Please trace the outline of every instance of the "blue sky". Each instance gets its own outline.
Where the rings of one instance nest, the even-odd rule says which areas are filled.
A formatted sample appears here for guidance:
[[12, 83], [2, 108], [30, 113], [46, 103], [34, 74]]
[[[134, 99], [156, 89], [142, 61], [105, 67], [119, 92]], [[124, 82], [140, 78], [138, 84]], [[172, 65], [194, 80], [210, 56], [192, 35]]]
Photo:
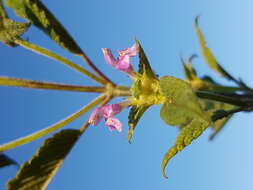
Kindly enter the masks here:
[[[70, 32], [94, 63], [113, 80], [121, 84], [130, 85], [131, 81], [127, 76], [109, 67], [104, 61], [101, 48], [108, 47], [115, 51], [131, 46], [136, 38], [140, 40], [153, 68], [159, 76], [170, 75], [183, 79], [182, 67], [179, 60], [179, 54], [187, 58], [193, 53], [199, 54], [199, 49], [193, 25], [195, 15], [201, 15], [200, 25], [212, 50], [221, 64], [235, 76], [240, 77], [251, 86], [253, 78], [251, 73], [253, 56], [252, 51], [253, 40], [252, 36], [253, 30], [251, 19], [253, 15], [253, 4], [252, 0], [230, 1], [226, 0], [222, 1], [216, 0], [208, 1], [194, 0], [182, 1], [148, 0], [128, 1], [114, 0], [100, 1], [102, 0], [84, 1], [80, 0], [59, 2], [55, 1], [43, 0], [47, 6]], [[208, 129], [201, 137], [172, 159], [167, 168], [168, 180], [164, 179], [161, 175], [160, 167], [163, 156], [170, 146], [174, 143], [178, 130], [174, 127], [166, 126], [159, 117], [159, 105], [147, 111], [137, 127], [132, 144], [127, 143], [127, 119], [128, 109], [118, 116], [125, 126], [122, 133], [110, 132], [101, 124], [97, 127], [90, 128], [77, 144], [49, 186], [48, 190], [63, 189], [125, 190], [130, 189], [161, 190], [166, 189], [223, 190], [252, 189], [253, 166], [252, 137], [253, 129], [251, 124], [253, 120], [250, 114], [237, 114], [212, 143], [207, 139], [212, 132]], [[43, 128], [71, 114], [95, 97], [93, 94], [35, 90], [0, 87], [1, 127], [0, 143], [4, 143]], [[1, 63], [0, 75], [40, 80], [87, 85], [96, 84], [87, 78], [57, 62], [30, 52], [20, 47], [11, 48], [0, 43]], [[83, 64], [81, 60], [62, 49], [55, 44], [38, 29], [33, 27], [24, 35], [32, 42], [48, 48], [67, 57], [79, 64]], [[44, 138], [32, 143], [7, 152], [7, 154], [21, 163], [27, 160], [43, 142]], [[0, 189], [4, 189], [4, 183], [16, 174], [17, 167], [8, 167], [0, 170]], [[204, 65], [201, 56], [194, 63], [200, 74], [207, 74], [218, 77]], [[79, 128], [88, 116], [87, 115], [64, 128]], [[132, 62], [137, 69], [137, 58]], [[221, 82], [227, 82], [217, 79]]]

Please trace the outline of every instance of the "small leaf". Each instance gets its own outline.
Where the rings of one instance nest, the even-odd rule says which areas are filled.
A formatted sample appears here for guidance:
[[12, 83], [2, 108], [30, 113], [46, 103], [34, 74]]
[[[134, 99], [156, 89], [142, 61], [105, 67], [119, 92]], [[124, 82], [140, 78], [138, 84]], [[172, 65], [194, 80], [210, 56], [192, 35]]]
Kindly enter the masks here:
[[157, 79], [157, 77], [153, 71], [150, 65], [147, 57], [139, 41], [137, 40], [136, 39], [136, 43], [138, 43], [140, 49], [139, 54], [139, 71], [137, 71], [141, 74], [147, 75], [148, 77], [152, 78]]
[[209, 120], [209, 119], [202, 110], [202, 109], [199, 104], [197, 98], [190, 85], [186, 82], [177, 78], [169, 76], [165, 76], [160, 79], [160, 83], [161, 91], [168, 99], [162, 107], [161, 110], [160, 114], [162, 119], [169, 125], [180, 125], [185, 123], [193, 118], [197, 117], [201, 118], [205, 120]]
[[[188, 61], [188, 63], [185, 63], [183, 59], [181, 57], [181, 61], [184, 67], [185, 76], [188, 81], [193, 89], [202, 90], [210, 90], [218, 92], [228, 92], [234, 93], [235, 90], [232, 88], [230, 89], [223, 86], [216, 82], [209, 76], [205, 76], [201, 78], [197, 77], [197, 73], [195, 70], [192, 66], [192, 59], [195, 56], [191, 56]], [[204, 99], [198, 99], [199, 102], [202, 108], [209, 116], [211, 118], [216, 111], [219, 110], [229, 110], [235, 108], [235, 106], [228, 104], [223, 103]], [[220, 119], [214, 122], [212, 122], [212, 126], [213, 132], [211, 136], [210, 135], [210, 140], [214, 139], [214, 138], [223, 128], [227, 122], [232, 116], [231, 114], [230, 116], [222, 119]], [[182, 129], [185, 125], [181, 125], [180, 128]]]
[[205, 120], [193, 119], [181, 130], [176, 140], [176, 142], [173, 147], [171, 147], [164, 157], [162, 163], [162, 174], [166, 179], [167, 177], [165, 173], [165, 169], [170, 159], [175, 156], [178, 152], [182, 150], [187, 146], [195, 139], [199, 137], [208, 127], [209, 126], [209, 122], [203, 121]]
[[188, 63], [185, 63], [185, 62], [181, 56], [180, 58], [181, 62], [184, 68], [184, 70], [185, 76], [187, 80], [191, 81], [197, 78], [197, 73], [195, 69], [192, 65], [192, 61], [196, 56], [195, 54], [193, 55], [189, 58]]
[[76, 43], [66, 30], [55, 17], [43, 4], [40, 0], [7, 0], [6, 5], [7, 3], [7, 6], [15, 10], [17, 15], [29, 20], [31, 22], [45, 33], [58, 44], [62, 47], [75, 54], [81, 54], [82, 52], [78, 45]]
[[206, 43], [205, 38], [200, 28], [199, 27], [198, 20], [199, 22], [199, 17], [198, 15], [195, 19], [195, 28], [200, 45], [201, 50], [205, 60], [209, 67], [218, 73], [222, 76], [230, 80], [231, 80], [231, 76], [226, 72], [220, 64], [219, 66], [219, 64], [212, 52], [211, 49], [208, 48]]
[[79, 130], [67, 129], [69, 130], [63, 130], [57, 133], [50, 138], [47, 139], [42, 146], [34, 156], [28, 161], [22, 165], [20, 169], [15, 178], [14, 178], [8, 182], [7, 187], [8, 190], [27, 190], [29, 189], [44, 190], [50, 182], [55, 174], [62, 164], [65, 158], [81, 134]]
[[8, 16], [4, 8], [2, 0], [0, 0], [0, 17], [3, 18], [8, 18]]
[[167, 98], [167, 100], [162, 107], [160, 113], [162, 119], [169, 125], [176, 126], [180, 126], [181, 128], [180, 134], [178, 136], [175, 145], [171, 148], [170, 148], [168, 152], [164, 157], [162, 164], [162, 173], [165, 178], [168, 178], [165, 174], [165, 169], [168, 162], [172, 157], [187, 146], [195, 139], [200, 135], [201, 135], [204, 130], [207, 129], [210, 123], [210, 119], [203, 111], [199, 103], [197, 98], [190, 85], [186, 82], [182, 80], [169, 76], [165, 76], [160, 79], [160, 83], [161, 91]]
[[1, 41], [7, 45], [8, 45], [12, 47], [16, 46], [15, 41], [18, 38], [25, 32], [26, 32], [30, 25], [30, 23], [22, 23], [16, 22], [10, 19], [2, 17], [0, 17], [0, 41]]
[[0, 154], [0, 168], [12, 165], [18, 165], [17, 162], [5, 155], [1, 153]]
[[132, 106], [129, 113], [128, 120], [129, 128], [128, 135], [128, 139], [129, 143], [131, 143], [132, 137], [136, 126], [138, 122], [144, 113], [150, 106]]

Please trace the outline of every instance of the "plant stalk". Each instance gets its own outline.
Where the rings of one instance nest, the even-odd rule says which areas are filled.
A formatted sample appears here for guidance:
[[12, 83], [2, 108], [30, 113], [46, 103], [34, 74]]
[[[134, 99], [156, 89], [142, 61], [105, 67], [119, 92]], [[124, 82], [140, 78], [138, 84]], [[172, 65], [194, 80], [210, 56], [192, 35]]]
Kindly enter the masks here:
[[46, 128], [39, 131], [33, 133], [29, 135], [15, 140], [5, 144], [0, 145], [0, 152], [3, 152], [25, 144], [35, 140], [44, 136], [66, 125], [78, 118], [87, 112], [105, 99], [105, 95], [102, 95], [100, 96], [88, 104], [83, 107], [78, 111], [62, 120]]
[[242, 98], [238, 98], [232, 97], [228, 95], [220, 94], [212, 92], [206, 91], [195, 91], [196, 95], [200, 98], [212, 100], [221, 102], [226, 103], [237, 106], [241, 107], [248, 106], [253, 103], [252, 101], [246, 101]]
[[59, 83], [45, 82], [32, 80], [16, 78], [8, 77], [0, 77], [0, 86], [10, 86], [26, 88], [40, 89], [57, 90], [68, 91], [87, 92], [104, 93], [106, 90], [106, 88], [101, 86], [89, 86], [75, 85], [63, 84]]
[[22, 39], [17, 39], [16, 38], [15, 43], [25, 48], [35, 52], [39, 54], [41, 54], [50, 58], [58, 61], [81, 73], [87, 76], [97, 82], [104, 85], [108, 82], [103, 79], [98, 77], [92, 73], [80, 66], [61, 56], [55, 53], [44, 48], [38, 46]]

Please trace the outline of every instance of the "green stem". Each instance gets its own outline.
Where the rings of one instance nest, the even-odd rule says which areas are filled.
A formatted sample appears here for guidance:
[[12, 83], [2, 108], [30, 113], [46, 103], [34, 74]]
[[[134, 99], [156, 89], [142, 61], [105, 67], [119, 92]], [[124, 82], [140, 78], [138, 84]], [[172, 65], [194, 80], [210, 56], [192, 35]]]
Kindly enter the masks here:
[[239, 91], [243, 91], [246, 90], [239, 87], [222, 86], [218, 85], [213, 85], [211, 88], [213, 91], [218, 92], [230, 93], [234, 93]]
[[81, 108], [80, 110], [64, 119], [46, 128], [36, 132], [29, 135], [15, 140], [5, 144], [1, 145], [0, 146], [0, 152], [6, 151], [30, 142], [42, 137], [64, 126], [68, 124], [81, 116], [87, 112], [105, 99], [105, 95], [101, 95], [103, 96], [100, 96], [91, 102], [87, 105]]
[[107, 84], [107, 81], [98, 77], [82, 67], [76, 64], [61, 56], [55, 53], [44, 48], [38, 46], [22, 39], [17, 39], [16, 38], [15, 43], [25, 48], [30, 50], [48, 57], [58, 61], [81, 73], [89, 77], [99, 83], [104, 85]]
[[46, 82], [31, 80], [17, 78], [5, 77], [0, 77], [0, 86], [11, 86], [27, 88], [43, 89], [58, 90], [72, 91], [85, 92], [89, 92], [104, 93], [106, 89], [104, 87], [90, 86], [73, 85], [56, 83]]
[[197, 91], [195, 92], [198, 97], [201, 98], [217, 101], [226, 103], [237, 106], [243, 106], [247, 105], [248, 102], [245, 102], [238, 98], [236, 98], [232, 97], [219, 94], [213, 92], [203, 91]]
[[129, 87], [125, 86], [115, 86], [117, 87], [112, 86], [113, 93], [111, 94], [115, 97], [124, 96], [131, 96], [131, 92]]

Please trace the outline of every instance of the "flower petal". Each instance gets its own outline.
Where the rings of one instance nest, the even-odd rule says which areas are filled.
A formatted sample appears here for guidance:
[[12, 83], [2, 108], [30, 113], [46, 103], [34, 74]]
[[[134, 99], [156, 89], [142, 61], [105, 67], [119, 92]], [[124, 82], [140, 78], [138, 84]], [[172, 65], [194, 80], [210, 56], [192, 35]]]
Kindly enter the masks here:
[[90, 116], [89, 120], [88, 121], [90, 124], [94, 126], [97, 125], [103, 116], [103, 111], [102, 107], [99, 107], [95, 109]]
[[128, 55], [129, 56], [136, 56], [139, 52], [139, 46], [136, 42], [131, 48], [127, 48], [123, 50], [119, 51], [119, 55], [122, 56]]
[[102, 51], [104, 55], [104, 57], [107, 63], [112, 66], [115, 67], [117, 63], [114, 57], [113, 56], [113, 55], [110, 49], [106, 48], [102, 48]]
[[120, 104], [111, 104], [103, 106], [103, 117], [108, 118], [113, 116], [121, 112], [123, 108]]
[[130, 74], [134, 71], [133, 67], [130, 63], [130, 56], [126, 55], [122, 56], [121, 55], [118, 59], [118, 62], [116, 68], [119, 70], [127, 73]]
[[110, 118], [107, 118], [105, 125], [108, 127], [110, 131], [117, 130], [119, 132], [123, 131], [122, 130], [122, 125], [120, 121], [121, 120], [117, 120], [119, 119], [112, 117], [108, 117]]

